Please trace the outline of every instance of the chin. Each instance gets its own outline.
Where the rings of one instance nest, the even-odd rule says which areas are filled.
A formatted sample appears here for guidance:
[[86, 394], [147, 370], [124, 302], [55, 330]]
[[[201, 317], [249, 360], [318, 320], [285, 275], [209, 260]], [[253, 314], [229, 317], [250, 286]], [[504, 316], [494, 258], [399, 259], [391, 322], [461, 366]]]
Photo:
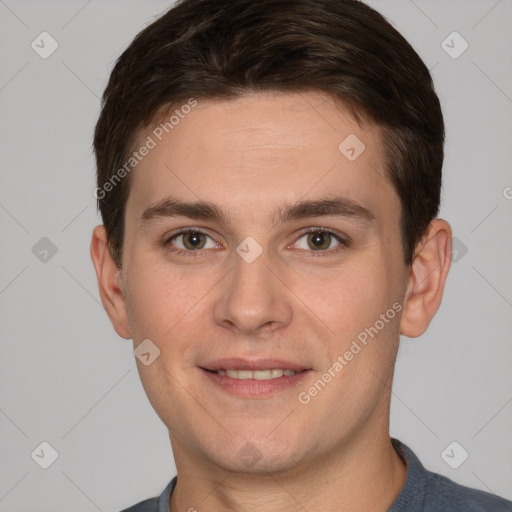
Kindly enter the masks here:
[[216, 464], [226, 470], [238, 473], [255, 474], [264, 474], [289, 471], [306, 458], [306, 449], [303, 438], [301, 443], [298, 437], [292, 442], [292, 434], [287, 436], [284, 432], [279, 436], [269, 437], [268, 430], [259, 436], [231, 438], [207, 448], [207, 456]]

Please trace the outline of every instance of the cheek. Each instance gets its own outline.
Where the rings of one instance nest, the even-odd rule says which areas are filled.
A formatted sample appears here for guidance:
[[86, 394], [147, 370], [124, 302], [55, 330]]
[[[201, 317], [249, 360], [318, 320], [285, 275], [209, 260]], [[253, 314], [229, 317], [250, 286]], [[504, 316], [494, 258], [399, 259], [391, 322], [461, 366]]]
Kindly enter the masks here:
[[207, 289], [213, 285], [209, 283], [210, 279], [206, 277], [202, 279], [172, 270], [164, 263], [146, 258], [142, 262], [132, 261], [128, 291], [128, 299], [131, 316], [130, 321], [134, 329], [134, 338], [148, 338], [162, 341], [172, 334], [174, 329], [179, 327], [186, 317], [194, 314], [194, 308], [198, 306]]
[[375, 323], [381, 313], [385, 312], [392, 304], [387, 274], [382, 265], [362, 258], [357, 262], [343, 266], [326, 281], [326, 290], [321, 299], [328, 322], [338, 338], [344, 339], [353, 338], [365, 328]]
[[331, 388], [338, 398], [345, 397], [346, 403], [350, 403], [358, 396], [374, 396], [376, 401], [382, 385], [379, 379], [386, 381], [393, 364], [399, 337], [400, 302], [394, 289], [395, 283], [383, 262], [366, 261], [345, 267], [330, 282], [327, 294], [325, 320], [334, 334], [329, 332], [328, 356], [324, 370], [338, 362], [337, 368], [333, 369], [335, 383]]
[[319, 393], [317, 408], [328, 410], [342, 424], [367, 416], [378, 404], [393, 367], [399, 336], [398, 332], [400, 303], [394, 298], [393, 281], [381, 263], [373, 265], [368, 260], [364, 264], [347, 266], [330, 281], [325, 302], [325, 318], [331, 330], [326, 345], [328, 356], [318, 378], [324, 380], [329, 379], [328, 391]]

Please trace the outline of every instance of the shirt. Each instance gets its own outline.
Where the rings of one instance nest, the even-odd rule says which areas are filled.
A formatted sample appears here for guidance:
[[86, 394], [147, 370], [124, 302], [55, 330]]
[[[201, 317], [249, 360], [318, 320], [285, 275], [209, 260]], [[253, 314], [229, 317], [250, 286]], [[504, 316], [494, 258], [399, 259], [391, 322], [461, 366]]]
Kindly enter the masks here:
[[[420, 461], [410, 448], [396, 439], [392, 439], [392, 444], [407, 465], [407, 477], [404, 485], [388, 512], [512, 512], [512, 502], [492, 494], [460, 485], [454, 482], [448, 478], [426, 470]], [[120, 512], [170, 512], [170, 497], [177, 481], [176, 475], [165, 488], [160, 496], [143, 501]]]

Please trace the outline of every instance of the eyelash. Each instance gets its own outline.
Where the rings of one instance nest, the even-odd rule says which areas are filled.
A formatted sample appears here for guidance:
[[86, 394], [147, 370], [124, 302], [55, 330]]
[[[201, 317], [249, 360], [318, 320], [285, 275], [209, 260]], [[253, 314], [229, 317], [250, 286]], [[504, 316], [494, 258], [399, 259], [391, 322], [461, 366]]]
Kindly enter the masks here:
[[[305, 235], [312, 233], [314, 234], [323, 233], [329, 234], [341, 244], [337, 248], [328, 250], [309, 250], [309, 252], [313, 253], [313, 257], [320, 257], [337, 253], [349, 246], [349, 242], [336, 232], [325, 228], [316, 227], [318, 228], [309, 228], [301, 232], [294, 243], [301, 239]], [[193, 250], [173, 249], [169, 247], [171, 241], [181, 235], [190, 233], [192, 232], [201, 234], [211, 238], [211, 236], [206, 232], [196, 228], [184, 228], [165, 240], [164, 246], [168, 251], [181, 256], [181, 255], [195, 257], [200, 257], [205, 256], [204, 249]]]

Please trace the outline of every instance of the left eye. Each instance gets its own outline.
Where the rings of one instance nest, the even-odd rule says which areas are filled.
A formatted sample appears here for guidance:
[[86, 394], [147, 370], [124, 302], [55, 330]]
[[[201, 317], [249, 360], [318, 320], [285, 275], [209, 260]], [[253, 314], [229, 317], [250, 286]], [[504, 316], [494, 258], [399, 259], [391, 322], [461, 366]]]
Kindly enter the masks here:
[[318, 229], [319, 230], [314, 230], [303, 233], [296, 243], [297, 245], [301, 239], [306, 241], [302, 244], [301, 249], [317, 251], [324, 251], [332, 249], [332, 243], [335, 242], [344, 246], [344, 241], [338, 236], [332, 232]]

